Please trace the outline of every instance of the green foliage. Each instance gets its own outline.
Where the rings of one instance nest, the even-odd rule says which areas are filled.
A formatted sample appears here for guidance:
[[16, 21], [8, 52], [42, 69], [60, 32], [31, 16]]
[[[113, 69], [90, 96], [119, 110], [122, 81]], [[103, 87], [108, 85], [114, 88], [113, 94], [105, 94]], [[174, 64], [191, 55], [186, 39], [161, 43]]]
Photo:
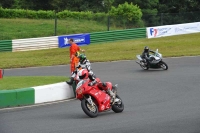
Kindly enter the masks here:
[[195, 22], [199, 22], [200, 20], [200, 12], [185, 12], [183, 13], [165, 13], [161, 14], [163, 23], [163, 25], [174, 24], [188, 23]]
[[163, 0], [159, 0], [159, 4], [157, 8], [158, 8], [159, 13], [173, 13], [188, 12], [193, 12], [200, 11], [200, 1], [198, 0], [167, 0], [169, 1]]
[[[90, 19], [94, 18], [95, 14], [90, 11], [82, 12], [77, 12], [66, 10], [62, 11], [57, 13], [57, 17], [61, 19], [71, 18], [82, 19]], [[102, 13], [102, 14], [106, 15], [103, 13]]]
[[0, 7], [9, 8], [11, 8], [13, 6], [14, 2], [14, 0], [0, 0]]
[[[0, 18], [23, 18], [40, 19], [50, 19], [54, 18], [56, 12], [48, 10], [50, 11], [39, 10], [37, 11], [32, 10], [16, 9], [3, 9], [1, 6], [0, 8]], [[68, 18], [83, 19], [91, 20], [103, 17], [105, 17], [108, 15], [105, 13], [94, 13], [90, 11], [80, 12], [78, 12], [72, 11], [66, 10], [62, 11], [57, 13], [57, 18], [64, 19]]]
[[43, 10], [36, 11], [32, 10], [16, 9], [3, 9], [1, 6], [0, 8], [0, 18], [24, 18], [39, 19], [48, 19], [53, 18], [55, 13], [53, 12], [55, 11], [41, 11]]
[[103, 5], [107, 10], [107, 12], [109, 12], [111, 8], [113, 3], [114, 3], [115, 0], [103, 0]]
[[112, 6], [110, 12], [109, 12], [111, 16], [123, 16], [123, 17], [128, 19], [130, 21], [136, 22], [140, 20], [142, 16], [142, 14], [141, 10], [137, 5], [133, 5], [132, 1], [129, 5], [128, 2], [123, 3], [125, 4], [119, 4], [117, 8], [116, 8]]
[[[159, 4], [159, 0], [125, 0], [129, 3], [131, 2], [139, 6], [141, 10], [143, 15], [142, 14], [142, 18], [143, 22], [142, 22], [145, 27], [153, 26], [157, 26], [159, 22], [160, 25], [160, 17], [157, 16], [157, 8]], [[125, 1], [119, 0], [115, 0], [115, 3], [112, 5], [117, 6], [118, 6], [118, 5], [123, 3]]]
[[[143, 22], [141, 20], [142, 14], [141, 10], [137, 5], [133, 5], [133, 3], [128, 4], [128, 2], [123, 3], [125, 4], [119, 4], [118, 7], [116, 7], [112, 6], [110, 12], [109, 10], [109, 15], [112, 16], [110, 17], [115, 19], [113, 20], [117, 20], [116, 25], [117, 26], [121, 26], [125, 29], [133, 28], [138, 27], [144, 27]], [[111, 20], [112, 22], [112, 19]]]

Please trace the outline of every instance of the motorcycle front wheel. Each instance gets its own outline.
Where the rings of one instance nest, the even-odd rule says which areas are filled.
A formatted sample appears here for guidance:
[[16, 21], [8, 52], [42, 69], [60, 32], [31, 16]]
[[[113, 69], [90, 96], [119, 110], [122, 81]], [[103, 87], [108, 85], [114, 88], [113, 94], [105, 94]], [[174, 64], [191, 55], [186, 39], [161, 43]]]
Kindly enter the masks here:
[[168, 65], [164, 62], [162, 61], [160, 62], [160, 66], [163, 70], [167, 70], [168, 69]]
[[117, 98], [121, 100], [120, 104], [116, 103], [115, 102], [112, 106], [112, 110], [116, 113], [119, 113], [123, 111], [124, 109], [124, 105], [121, 98], [117, 95], [116, 94], [116, 98]]
[[85, 99], [84, 98], [81, 102], [81, 105], [82, 109], [86, 115], [87, 115], [92, 118], [99, 116], [98, 115], [98, 108], [96, 104], [94, 102], [94, 105], [89, 104], [89, 102]]
[[140, 67], [145, 70], [148, 70], [150, 68], [146, 65], [141, 65], [140, 63]]
[[147, 70], [149, 69], [148, 65], [144, 65], [144, 62], [142, 61], [140, 61], [140, 66], [142, 69]]

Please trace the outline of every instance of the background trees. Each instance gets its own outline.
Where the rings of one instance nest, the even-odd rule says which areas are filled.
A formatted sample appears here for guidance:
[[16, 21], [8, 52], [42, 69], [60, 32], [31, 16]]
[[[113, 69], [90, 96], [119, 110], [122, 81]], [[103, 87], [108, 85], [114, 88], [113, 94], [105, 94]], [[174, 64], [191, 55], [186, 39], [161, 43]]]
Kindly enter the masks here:
[[[142, 17], [142, 21], [143, 25], [148, 26], [152, 26], [170, 24], [183, 23], [190, 22], [199, 21], [200, 17], [200, 0], [0, 0], [0, 7], [4, 8], [15, 9], [22, 9], [37, 10], [35, 11], [42, 10], [49, 10], [59, 12], [66, 10], [71, 11], [78, 11], [76, 12], [85, 11], [89, 11], [95, 13], [110, 13], [110, 9], [113, 15], [114, 8], [119, 9], [119, 7], [117, 6], [127, 3], [130, 5], [132, 4], [137, 6], [141, 9]], [[124, 17], [125, 16], [130, 19], [130, 16], [133, 9], [134, 11], [134, 6], [132, 10], [128, 8], [124, 10], [123, 10], [122, 9], [122, 7], [120, 12], [116, 13], [115, 14], [121, 15]], [[139, 16], [135, 15], [135, 19]], [[123, 13], [121, 13], [122, 10]]]
[[120, 4], [124, 4], [125, 2], [130, 3], [136, 4], [142, 9], [142, 13], [145, 14], [167, 13], [172, 13], [189, 12], [200, 11], [200, 1], [198, 0], [141, 0], [91, 0], [43, 0], [0, 0], [0, 6], [4, 8], [19, 8], [35, 10], [57, 10], [61, 11], [64, 10], [79, 11], [83, 11], [104, 12], [108, 12], [108, 10], [107, 10], [110, 5], [111, 8], [111, 5], [116, 7]]

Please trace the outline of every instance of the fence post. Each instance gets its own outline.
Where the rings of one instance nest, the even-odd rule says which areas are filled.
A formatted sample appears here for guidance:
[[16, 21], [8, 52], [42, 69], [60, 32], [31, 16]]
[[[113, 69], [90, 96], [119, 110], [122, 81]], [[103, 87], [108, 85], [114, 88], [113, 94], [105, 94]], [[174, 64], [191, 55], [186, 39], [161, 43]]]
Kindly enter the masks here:
[[56, 37], [57, 33], [57, 19], [56, 10], [55, 13], [55, 23], [54, 34]]
[[161, 13], [161, 25], [163, 25], [163, 13]]
[[109, 31], [110, 23], [110, 16], [108, 14], [107, 26], [107, 30]]

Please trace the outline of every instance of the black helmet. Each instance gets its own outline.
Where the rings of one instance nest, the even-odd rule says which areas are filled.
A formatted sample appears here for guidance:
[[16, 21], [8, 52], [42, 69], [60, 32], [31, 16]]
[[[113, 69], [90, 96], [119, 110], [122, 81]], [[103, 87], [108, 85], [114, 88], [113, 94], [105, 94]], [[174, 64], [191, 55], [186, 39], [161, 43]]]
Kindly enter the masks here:
[[149, 49], [146, 45], [144, 48], [144, 52], [149, 52]]
[[80, 54], [79, 57], [80, 60], [79, 60], [81, 64], [85, 63], [86, 61], [86, 56], [84, 54]]

